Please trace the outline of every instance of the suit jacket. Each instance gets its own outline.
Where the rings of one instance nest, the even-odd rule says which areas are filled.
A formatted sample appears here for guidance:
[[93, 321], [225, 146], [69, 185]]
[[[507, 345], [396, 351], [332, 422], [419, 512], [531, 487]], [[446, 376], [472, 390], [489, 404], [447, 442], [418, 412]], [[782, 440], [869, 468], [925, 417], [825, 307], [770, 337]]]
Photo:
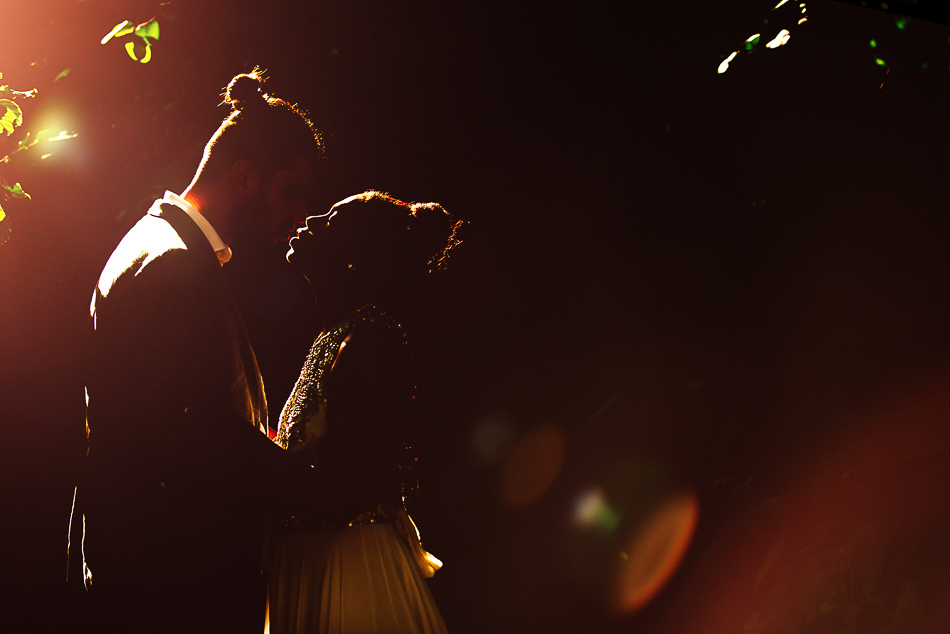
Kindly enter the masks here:
[[261, 378], [253, 352], [217, 260], [205, 236], [179, 207], [157, 202], [124, 237], [107, 262], [95, 290], [90, 311], [90, 347], [87, 380], [88, 467], [79, 494], [84, 527], [82, 547], [85, 585], [93, 596], [105, 597], [109, 612], [130, 617], [160, 609], [179, 621], [253, 601], [259, 596], [262, 538], [267, 519], [266, 502], [270, 468], [280, 451], [266, 438], [266, 404]]

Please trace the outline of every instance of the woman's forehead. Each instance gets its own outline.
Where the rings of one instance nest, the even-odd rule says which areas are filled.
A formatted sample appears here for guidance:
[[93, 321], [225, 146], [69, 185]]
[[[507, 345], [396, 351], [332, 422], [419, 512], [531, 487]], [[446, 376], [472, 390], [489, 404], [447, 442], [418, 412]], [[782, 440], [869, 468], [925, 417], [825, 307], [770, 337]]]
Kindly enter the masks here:
[[353, 202], [358, 201], [362, 202], [364, 199], [364, 194], [360, 194], [352, 195], [338, 202], [331, 207], [331, 212], [334, 210]]

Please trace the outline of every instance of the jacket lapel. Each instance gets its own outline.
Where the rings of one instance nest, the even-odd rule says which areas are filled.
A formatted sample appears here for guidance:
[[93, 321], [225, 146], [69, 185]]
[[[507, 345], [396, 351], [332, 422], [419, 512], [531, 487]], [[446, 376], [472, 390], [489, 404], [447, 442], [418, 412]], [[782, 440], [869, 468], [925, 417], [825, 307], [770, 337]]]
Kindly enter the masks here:
[[234, 336], [232, 342], [235, 370], [232, 380], [232, 409], [267, 434], [267, 409], [263, 383], [253, 350], [230, 286], [222, 271], [222, 267], [210, 244], [196, 223], [178, 206], [157, 201], [148, 212], [165, 220], [179, 235], [189, 250], [200, 254], [201, 266], [208, 268], [220, 292], [219, 300], [223, 306], [222, 311], [234, 330]]
[[220, 264], [210, 244], [198, 226], [188, 215], [185, 211], [175, 205], [158, 201], [150, 208], [149, 213], [166, 220], [177, 233], [190, 251], [201, 254], [202, 263], [207, 265], [215, 271], [215, 275], [220, 276]]

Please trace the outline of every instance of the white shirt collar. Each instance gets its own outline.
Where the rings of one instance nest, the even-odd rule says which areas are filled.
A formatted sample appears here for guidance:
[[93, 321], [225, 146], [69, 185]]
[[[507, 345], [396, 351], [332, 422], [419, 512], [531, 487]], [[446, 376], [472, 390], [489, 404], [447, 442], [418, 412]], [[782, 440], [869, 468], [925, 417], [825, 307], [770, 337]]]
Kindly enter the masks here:
[[175, 205], [184, 211], [198, 226], [223, 265], [230, 257], [231, 253], [229, 247], [223, 241], [207, 219], [192, 205], [182, 197], [173, 192], [166, 190], [163, 197], [162, 202]]

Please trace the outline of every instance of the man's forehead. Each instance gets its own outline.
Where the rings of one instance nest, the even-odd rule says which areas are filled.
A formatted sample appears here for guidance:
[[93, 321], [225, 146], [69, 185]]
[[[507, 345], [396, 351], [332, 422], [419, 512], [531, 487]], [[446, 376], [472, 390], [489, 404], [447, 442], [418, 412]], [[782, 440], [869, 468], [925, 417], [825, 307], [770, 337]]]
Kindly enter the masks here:
[[335, 210], [340, 208], [344, 206], [357, 200], [362, 200], [365, 194], [355, 194], [344, 199], [334, 204], [330, 211]]
[[304, 157], [298, 157], [292, 168], [281, 168], [274, 174], [273, 182], [289, 186], [303, 186], [309, 194], [313, 189], [313, 166], [309, 160]]
[[298, 156], [294, 164], [295, 170], [302, 171], [308, 175], [312, 174], [314, 168], [314, 164], [312, 160], [305, 156]]
[[311, 182], [314, 172], [314, 166], [310, 160], [305, 157], [301, 156], [295, 162], [292, 174], [296, 178], [306, 182], [308, 186], [311, 186]]

